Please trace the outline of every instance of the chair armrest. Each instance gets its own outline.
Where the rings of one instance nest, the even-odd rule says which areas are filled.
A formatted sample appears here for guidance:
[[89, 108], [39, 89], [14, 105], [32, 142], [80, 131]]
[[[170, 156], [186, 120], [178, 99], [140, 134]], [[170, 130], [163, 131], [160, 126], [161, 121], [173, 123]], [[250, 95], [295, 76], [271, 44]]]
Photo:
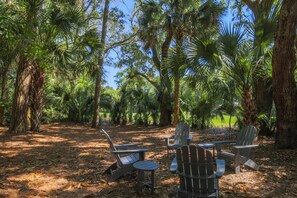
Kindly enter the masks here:
[[167, 135], [164, 137], [166, 146], [168, 146], [170, 143], [170, 138], [174, 138], [176, 136], [174, 134], [171, 134]]
[[177, 169], [177, 161], [176, 157], [174, 157], [171, 163], [170, 168], [170, 172], [172, 173], [176, 173]]
[[216, 159], [216, 176], [218, 177], [222, 177], [225, 171], [225, 160], [220, 159]]
[[220, 141], [215, 141], [213, 142], [215, 145], [217, 151], [220, 152], [221, 150], [221, 145], [224, 144], [236, 143], [238, 141], [234, 140], [224, 140]]
[[257, 147], [260, 145], [244, 145], [242, 146], [232, 146], [236, 149], [240, 149], [251, 148]]
[[175, 134], [170, 134], [168, 135], [167, 135], [163, 138], [166, 139], [174, 138]]
[[125, 154], [138, 153], [142, 153], [148, 151], [148, 149], [135, 149], [131, 150], [122, 150], [112, 151], [112, 153], [119, 154]]
[[189, 141], [191, 141], [193, 138], [193, 136], [188, 136], [187, 139]]
[[212, 143], [216, 144], [220, 144], [231, 143], [235, 143], [238, 141], [234, 140], [223, 140], [221, 141], [215, 141]]
[[114, 144], [114, 147], [119, 148], [132, 147], [136, 147], [142, 144], [140, 143], [136, 143], [138, 144]]

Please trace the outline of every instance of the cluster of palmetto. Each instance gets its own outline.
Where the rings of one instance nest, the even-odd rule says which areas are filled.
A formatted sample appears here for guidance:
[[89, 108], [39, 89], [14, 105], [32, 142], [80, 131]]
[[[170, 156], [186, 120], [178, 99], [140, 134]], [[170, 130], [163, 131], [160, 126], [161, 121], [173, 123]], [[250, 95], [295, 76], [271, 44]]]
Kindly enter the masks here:
[[158, 116], [159, 111], [156, 99], [156, 95], [154, 89], [146, 83], [140, 79], [135, 79], [133, 80], [125, 81], [121, 88], [118, 99], [115, 103], [111, 115], [113, 123], [120, 124], [124, 125], [128, 123], [134, 123], [138, 125], [143, 125], [148, 126], [146, 125], [152, 124], [156, 125], [159, 114]]
[[[158, 73], [158, 79], [149, 77], [138, 66], [134, 73], [146, 79], [154, 86], [158, 93], [158, 100], [160, 108], [160, 125], [166, 125], [171, 123], [171, 116], [173, 112], [173, 124], [184, 118], [185, 110], [191, 110], [190, 114], [199, 118], [200, 122], [204, 119], [207, 111], [202, 109], [207, 107], [211, 108], [216, 112], [223, 110], [229, 114], [234, 114], [236, 104], [240, 103], [242, 124], [258, 124], [257, 117], [262, 114], [269, 117], [272, 108], [271, 85], [271, 57], [274, 30], [279, 9], [280, 1], [236, 1], [234, 5], [246, 3], [254, 14], [254, 20], [241, 21], [233, 26], [219, 24], [220, 20], [225, 9], [222, 4], [212, 0], [206, 1], [193, 0], [189, 1], [138, 1], [138, 23], [140, 30], [139, 38], [144, 44], [144, 49], [150, 52], [152, 70]], [[220, 81], [225, 81], [217, 84], [217, 94], [206, 93], [216, 90], [214, 86], [208, 90], [209, 85], [203, 86], [201, 96], [201, 103], [195, 105], [188, 103], [188, 108], [180, 95], [180, 84], [185, 79], [192, 84], [203, 84]], [[237, 101], [236, 92], [241, 99]], [[173, 105], [165, 101], [174, 101]], [[226, 97], [226, 95], [233, 95], [233, 97]], [[211, 75], [213, 79], [206, 78]], [[179, 107], [181, 101], [183, 108]], [[202, 121], [201, 126], [206, 124]], [[182, 111], [182, 116], [178, 115]], [[208, 117], [214, 114], [210, 113]]]
[[[41, 118], [44, 105], [44, 95], [49, 94], [55, 96], [55, 91], [58, 95], [58, 90], [54, 88], [48, 89], [53, 92], [44, 92], [48, 87], [48, 78], [63, 78], [75, 75], [78, 68], [91, 62], [94, 52], [99, 49], [98, 35], [90, 25], [91, 22], [84, 13], [85, 4], [73, 1], [43, 0], [14, 0], [10, 1], [1, 2], [1, 24], [5, 24], [1, 28], [0, 42], [3, 43], [1, 51], [1, 69], [5, 71], [2, 75], [1, 82], [2, 86], [1, 93], [1, 103], [6, 104], [1, 106], [1, 115], [5, 115], [4, 112], [11, 112], [10, 119], [7, 119], [10, 124], [10, 130], [16, 132], [23, 132], [29, 130], [38, 131], [41, 123]], [[7, 105], [12, 100], [11, 109], [4, 109]], [[9, 83], [14, 84], [14, 90], [10, 87], [8, 87]], [[46, 97], [47, 101], [51, 101], [54, 97]], [[57, 100], [52, 100], [52, 102], [57, 102]], [[2, 118], [1, 124], [4, 122]], [[11, 77], [8, 80], [7, 76]]]

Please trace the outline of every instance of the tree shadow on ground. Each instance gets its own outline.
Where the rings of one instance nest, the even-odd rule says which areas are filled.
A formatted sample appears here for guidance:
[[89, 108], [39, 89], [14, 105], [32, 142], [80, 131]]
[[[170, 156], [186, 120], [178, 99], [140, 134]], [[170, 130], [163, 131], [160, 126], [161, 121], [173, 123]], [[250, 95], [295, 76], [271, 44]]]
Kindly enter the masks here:
[[[107, 175], [102, 174], [108, 166], [112, 164], [115, 160], [109, 151], [107, 141], [99, 129], [93, 129], [87, 124], [60, 123], [44, 124], [39, 133], [33, 133], [12, 135], [5, 133], [7, 128], [0, 128], [0, 197], [78, 197], [137, 197], [135, 191], [136, 180], [135, 175], [124, 177], [112, 183], [107, 182]], [[221, 197], [297, 197], [297, 178], [296, 174], [297, 168], [297, 150], [275, 150], [272, 139], [266, 138], [259, 138], [260, 147], [254, 149], [254, 160], [261, 165], [260, 171], [253, 171], [243, 167], [241, 174], [234, 174], [234, 168], [228, 168], [225, 174], [220, 181]], [[172, 197], [175, 193], [179, 181], [177, 176], [169, 171], [173, 155], [168, 156], [165, 144], [164, 136], [174, 132], [174, 128], [166, 127], [161, 128], [155, 127], [115, 126], [103, 126], [109, 133], [115, 144], [138, 142], [150, 150], [146, 153], [146, 159], [155, 161], [160, 164], [160, 168], [156, 171], [156, 189], [154, 197]], [[192, 129], [193, 144], [221, 139], [234, 139], [234, 134], [227, 130], [209, 129], [201, 131]], [[142, 193], [140, 197], [152, 197], [147, 190]]]

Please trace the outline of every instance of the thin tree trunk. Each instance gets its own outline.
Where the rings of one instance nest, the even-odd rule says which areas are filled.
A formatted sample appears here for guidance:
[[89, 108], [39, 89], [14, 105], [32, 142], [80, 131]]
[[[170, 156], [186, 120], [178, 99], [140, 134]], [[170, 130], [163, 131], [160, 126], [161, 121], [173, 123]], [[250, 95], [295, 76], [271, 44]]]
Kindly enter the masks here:
[[179, 104], [180, 88], [180, 79], [179, 75], [177, 76], [175, 76], [174, 81], [174, 118], [173, 125], [174, 127], [178, 124], [179, 120]]
[[26, 132], [28, 128], [28, 113], [29, 93], [29, 89], [31, 78], [30, 69], [31, 71], [31, 63], [29, 59], [27, 58], [21, 57], [19, 61], [19, 63], [15, 85], [15, 90], [12, 108], [10, 123], [10, 126], [9, 130], [15, 133], [17, 133]]
[[231, 129], [231, 125], [232, 115], [230, 113], [229, 118], [229, 131]]
[[[177, 68], [174, 68], [174, 118], [173, 125], [174, 127], [178, 124], [179, 120], [179, 106], [180, 88], [180, 69], [181, 65], [177, 65], [177, 67], [175, 66]], [[183, 52], [182, 53], [183, 36], [182, 31], [181, 33], [176, 35], [177, 46], [176, 44], [177, 54], [178, 56], [182, 54]], [[180, 61], [179, 64], [182, 64]]]
[[7, 75], [9, 67], [9, 64], [5, 64], [2, 72], [2, 84], [1, 88], [0, 105], [0, 126], [5, 124], [4, 122], [5, 118], [4, 113], [5, 115], [5, 104], [7, 101]]
[[34, 131], [38, 131], [40, 130], [43, 104], [44, 88], [45, 74], [42, 68], [41, 68], [35, 63], [32, 68], [32, 79], [30, 85], [30, 106], [29, 104], [30, 110], [30, 130]]
[[109, 6], [110, 0], [105, 0], [105, 3], [103, 17], [102, 25], [101, 40], [101, 45], [102, 45], [101, 49], [99, 53], [98, 67], [96, 71], [95, 93], [94, 104], [94, 110], [93, 114], [92, 127], [95, 128], [99, 126], [100, 114], [99, 116], [100, 108], [100, 99], [102, 78], [104, 59], [105, 43], [107, 28], [108, 15], [109, 11]]
[[296, 48], [295, 44], [296, 40], [297, 16], [297, 0], [285, 0], [283, 2], [275, 36], [275, 42], [272, 61], [273, 69], [273, 90], [274, 88], [273, 96], [275, 103], [277, 118], [276, 144], [278, 148], [297, 148], [297, 91], [296, 82], [294, 76], [294, 72], [296, 69]]

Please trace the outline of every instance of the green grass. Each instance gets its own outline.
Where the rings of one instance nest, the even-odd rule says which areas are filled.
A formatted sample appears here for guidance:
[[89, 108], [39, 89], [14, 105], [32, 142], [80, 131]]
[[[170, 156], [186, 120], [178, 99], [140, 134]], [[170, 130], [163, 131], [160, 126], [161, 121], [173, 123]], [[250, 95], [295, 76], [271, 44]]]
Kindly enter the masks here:
[[[228, 127], [229, 125], [229, 115], [224, 115], [224, 117], [223, 115], [224, 119], [222, 119], [218, 116], [212, 119], [213, 126], [216, 127]], [[236, 117], [234, 116], [232, 116], [231, 121], [231, 127], [234, 126], [234, 125], [236, 121]]]

